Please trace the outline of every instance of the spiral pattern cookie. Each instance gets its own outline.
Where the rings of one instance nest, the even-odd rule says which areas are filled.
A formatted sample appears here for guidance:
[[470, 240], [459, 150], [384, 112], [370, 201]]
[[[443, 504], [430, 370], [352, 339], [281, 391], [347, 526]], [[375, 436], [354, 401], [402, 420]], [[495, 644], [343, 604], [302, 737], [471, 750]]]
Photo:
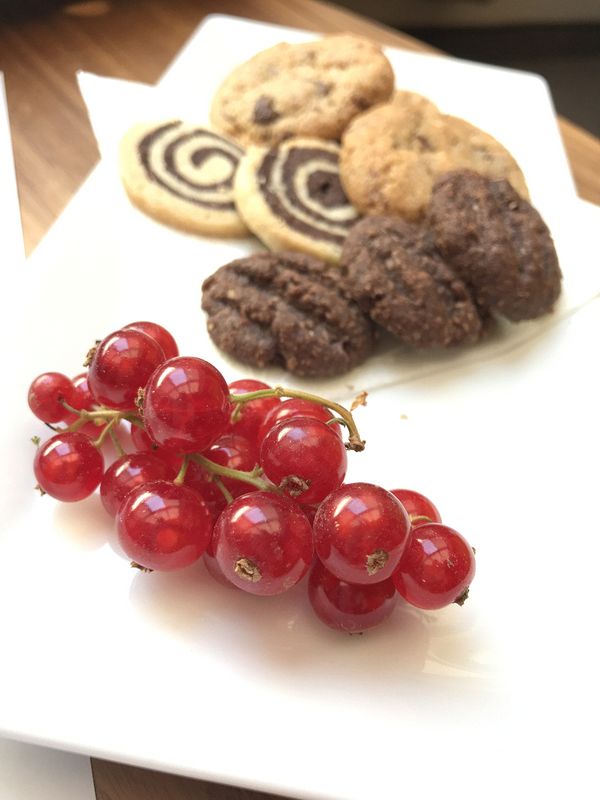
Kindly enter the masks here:
[[371, 351], [374, 337], [371, 323], [344, 291], [342, 277], [339, 270], [305, 254], [285, 253], [260, 253], [231, 262], [206, 279], [202, 288], [202, 306], [208, 317], [207, 325], [210, 336], [219, 348], [241, 362], [262, 368], [278, 364], [297, 376], [325, 377], [343, 373], [362, 362]]
[[235, 178], [235, 199], [237, 207], [248, 228], [273, 251], [292, 249], [307, 253], [332, 263], [339, 261], [342, 245], [349, 230], [359, 219], [359, 214], [347, 199], [340, 182], [338, 166], [339, 148], [337, 143], [318, 139], [290, 139], [271, 149], [251, 148], [241, 161]]
[[290, 137], [316, 137], [326, 139], [339, 139], [344, 129], [352, 118], [374, 104], [388, 99], [393, 91], [394, 75], [390, 63], [376, 44], [364, 38], [347, 34], [334, 34], [316, 41], [299, 44], [282, 43], [261, 52], [239, 66], [226, 78], [213, 99], [211, 110], [211, 123], [215, 129], [245, 145], [252, 144], [270, 146]]
[[243, 153], [239, 146], [210, 130], [175, 120], [135, 125], [124, 135], [120, 147], [120, 167], [122, 182], [131, 201], [145, 213], [164, 223], [189, 232], [220, 236], [242, 236], [249, 233], [235, 207], [233, 192], [234, 176]]

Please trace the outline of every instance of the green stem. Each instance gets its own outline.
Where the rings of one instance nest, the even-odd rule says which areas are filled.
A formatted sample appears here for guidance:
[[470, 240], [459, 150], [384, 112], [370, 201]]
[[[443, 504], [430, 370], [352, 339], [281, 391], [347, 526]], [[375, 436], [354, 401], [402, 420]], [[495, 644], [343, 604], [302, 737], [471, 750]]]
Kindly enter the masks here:
[[117, 454], [120, 457], [124, 456], [126, 453], [114, 429], [110, 429], [109, 434], [114, 447]]
[[121, 416], [115, 416], [107, 423], [100, 433], [97, 439], [93, 443], [95, 447], [100, 448], [103, 444], [107, 436], [112, 432], [112, 428], [120, 421]]
[[234, 498], [227, 488], [223, 483], [218, 477], [212, 477], [215, 484], [220, 490], [225, 498], [228, 504], [232, 503]]
[[204, 456], [199, 454], [190, 454], [189, 458], [193, 460], [205, 468], [207, 472], [217, 476], [231, 478], [250, 484], [260, 491], [268, 491], [280, 493], [276, 486], [258, 477], [263, 471], [255, 469], [251, 472], [246, 472], [222, 466], [211, 461]]
[[183, 459], [182, 464], [178, 473], [176, 477], [173, 481], [175, 485], [179, 486], [183, 485], [187, 471], [190, 461], [191, 456], [187, 455]]
[[243, 394], [230, 395], [230, 402], [240, 405], [258, 399], [270, 397], [286, 397], [306, 400], [323, 406], [335, 412], [349, 431], [349, 438], [346, 448], [359, 452], [364, 449], [365, 443], [361, 438], [351, 412], [338, 403], [304, 391], [277, 386], [270, 389], [265, 389]]

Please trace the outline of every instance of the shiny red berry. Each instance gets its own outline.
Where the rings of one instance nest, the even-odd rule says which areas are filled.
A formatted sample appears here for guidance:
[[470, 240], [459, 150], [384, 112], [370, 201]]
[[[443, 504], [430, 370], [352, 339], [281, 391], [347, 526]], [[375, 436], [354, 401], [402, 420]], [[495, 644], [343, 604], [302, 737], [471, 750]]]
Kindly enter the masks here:
[[406, 601], [417, 607], [430, 610], [439, 609], [455, 602], [462, 606], [475, 573], [475, 556], [472, 548], [462, 535], [448, 526], [437, 523], [426, 523], [413, 529], [409, 542], [393, 578], [397, 590]]
[[441, 517], [439, 512], [435, 505], [425, 496], [413, 490], [403, 489], [395, 489], [390, 492], [401, 502], [408, 514], [414, 527], [425, 522], [441, 522]]
[[144, 428], [134, 424], [131, 425], [131, 440], [137, 451], [150, 453], [163, 461], [177, 473], [182, 464], [183, 456], [176, 451], [161, 447], [154, 442], [146, 432]]
[[152, 374], [145, 388], [143, 416], [147, 433], [159, 445], [185, 453], [205, 451], [228, 427], [231, 409], [227, 384], [219, 371], [206, 361], [193, 357], [178, 357], [165, 362]]
[[90, 391], [97, 402], [111, 408], [125, 410], [134, 409], [138, 390], [144, 387], [153, 371], [164, 361], [164, 353], [156, 341], [141, 331], [130, 329], [116, 331], [105, 338], [95, 350], [88, 372], [88, 380]]
[[213, 525], [227, 504], [225, 497], [222, 492], [209, 473], [205, 470], [197, 463], [192, 461], [188, 465], [184, 481], [184, 485], [196, 492], [206, 506], [210, 514]]
[[165, 359], [169, 359], [179, 355], [178, 347], [173, 337], [168, 330], [156, 323], [145, 321], [139, 321], [124, 326], [124, 330], [132, 329], [141, 331], [149, 336], [157, 342], [163, 351]]
[[287, 498], [267, 492], [255, 492], [238, 498], [225, 509], [217, 521], [213, 535], [213, 547], [218, 564], [227, 580], [249, 593], [260, 595], [273, 595], [281, 593], [295, 585], [307, 571], [313, 558], [312, 532], [307, 518], [295, 503]]
[[318, 503], [340, 486], [346, 474], [347, 456], [344, 444], [338, 435], [322, 421], [307, 417], [293, 417], [277, 424], [266, 436], [261, 447], [260, 462], [266, 476], [273, 484], [282, 488], [286, 494], [304, 505]]
[[[221, 466], [240, 471], [251, 472], [258, 463], [258, 451], [253, 442], [243, 436], [230, 433], [225, 433], [216, 440], [205, 453], [205, 457], [211, 461]], [[223, 484], [234, 497], [253, 491], [255, 487], [243, 481], [227, 477], [221, 477]]]
[[372, 585], [354, 585], [341, 580], [328, 571], [318, 560], [310, 573], [308, 588], [309, 599], [314, 611], [321, 621], [333, 629], [350, 633], [357, 633], [373, 628], [389, 617], [395, 606], [397, 594], [391, 577]]
[[316, 514], [313, 525], [316, 553], [327, 569], [339, 578], [350, 583], [363, 584], [377, 583], [390, 577], [398, 565], [409, 538], [410, 522], [407, 514], [400, 502], [389, 492], [378, 486], [366, 483], [350, 483], [342, 486], [327, 497], [321, 504]]
[[167, 571], [183, 568], [195, 562], [205, 551], [211, 535], [212, 521], [208, 510], [196, 493], [184, 486], [179, 486], [167, 481], [159, 480], [141, 485], [129, 493], [117, 513], [117, 525], [120, 544], [127, 555], [133, 562], [147, 569]]
[[[231, 426], [231, 432], [243, 436], [258, 445], [260, 441], [258, 435], [261, 426], [269, 412], [280, 405], [280, 399], [272, 396], [251, 401], [243, 405], [236, 420]], [[268, 384], [255, 380], [245, 379], [232, 382], [228, 385], [231, 395], [243, 394], [271, 388]]]
[[173, 479], [175, 475], [165, 462], [149, 453], [131, 453], [122, 456], [112, 463], [103, 476], [100, 486], [100, 494], [103, 505], [107, 512], [112, 516], [116, 515], [122, 503], [131, 490], [145, 483], [157, 480]]
[[65, 374], [54, 372], [47, 372], [36, 377], [30, 386], [28, 393], [28, 402], [31, 410], [37, 418], [47, 423], [54, 423], [64, 421], [70, 416], [70, 412], [66, 409], [61, 401], [73, 405], [75, 391], [69, 378]]
[[[291, 398], [281, 402], [267, 414], [259, 430], [258, 437], [259, 441], [262, 442], [271, 428], [278, 424], [278, 423], [297, 416], [308, 417], [319, 420], [326, 423], [330, 420], [334, 418], [332, 413], [325, 407], [317, 403], [303, 399], [295, 398]], [[339, 425], [336, 423], [327, 425], [341, 437], [341, 430]]]
[[66, 502], [74, 502], [88, 497], [99, 486], [103, 473], [103, 457], [86, 434], [64, 432], [54, 436], [42, 444], [37, 450], [34, 461], [34, 473], [38, 483], [42, 490], [56, 499]]

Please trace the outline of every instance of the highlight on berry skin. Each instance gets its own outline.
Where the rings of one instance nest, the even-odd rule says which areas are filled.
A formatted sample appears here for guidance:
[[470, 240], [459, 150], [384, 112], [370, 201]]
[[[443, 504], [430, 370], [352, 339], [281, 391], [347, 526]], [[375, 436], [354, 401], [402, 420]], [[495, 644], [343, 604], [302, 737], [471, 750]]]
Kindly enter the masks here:
[[406, 603], [427, 613], [465, 603], [475, 572], [475, 551], [461, 533], [446, 524], [434, 502], [419, 491], [346, 480], [355, 456], [347, 453], [365, 449], [352, 411], [364, 405], [364, 396], [349, 409], [335, 401], [293, 388], [274, 387], [251, 378], [228, 381], [214, 365], [196, 356], [182, 356], [173, 335], [159, 322], [142, 321], [128, 324], [95, 343], [87, 355], [87, 369], [72, 378], [58, 371], [41, 373], [29, 386], [28, 404], [35, 417], [53, 430], [50, 438], [31, 437], [36, 445], [33, 470], [39, 493], [70, 504], [95, 494], [116, 527], [119, 541], [129, 563], [145, 572], [184, 570], [202, 561], [210, 577], [225, 588], [267, 598], [299, 586], [306, 608], [327, 628], [348, 634], [365, 633], [393, 618], [396, 605]]

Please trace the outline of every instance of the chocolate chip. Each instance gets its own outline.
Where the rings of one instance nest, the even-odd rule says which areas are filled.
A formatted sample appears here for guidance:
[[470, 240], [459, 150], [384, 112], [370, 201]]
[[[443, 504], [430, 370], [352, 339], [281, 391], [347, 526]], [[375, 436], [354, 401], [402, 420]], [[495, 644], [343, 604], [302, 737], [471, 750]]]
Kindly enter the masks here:
[[314, 84], [317, 96], [326, 96], [330, 93], [332, 88], [332, 84], [319, 80], [315, 80]]
[[256, 124], [266, 125], [275, 121], [281, 116], [274, 107], [273, 98], [266, 95], [261, 95], [257, 100], [254, 107], [253, 120]]

